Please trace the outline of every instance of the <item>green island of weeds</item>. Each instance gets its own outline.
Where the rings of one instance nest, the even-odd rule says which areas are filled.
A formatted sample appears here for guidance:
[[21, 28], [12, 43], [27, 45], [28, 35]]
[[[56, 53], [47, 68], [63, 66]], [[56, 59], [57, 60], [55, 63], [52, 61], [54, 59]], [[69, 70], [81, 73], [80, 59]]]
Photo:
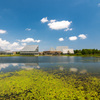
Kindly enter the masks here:
[[60, 72], [59, 76], [57, 73], [54, 75], [50, 73], [45, 72], [41, 70], [34, 69], [32, 70], [24, 70], [13, 72], [5, 73], [1, 73], [0, 76], [0, 100], [100, 100], [100, 82], [99, 78], [93, 77], [92, 76], [87, 79], [84, 83], [79, 79], [75, 78], [76, 76], [71, 75], [67, 77], [67, 75], [65, 75], [62, 77], [61, 78], [62, 74]]

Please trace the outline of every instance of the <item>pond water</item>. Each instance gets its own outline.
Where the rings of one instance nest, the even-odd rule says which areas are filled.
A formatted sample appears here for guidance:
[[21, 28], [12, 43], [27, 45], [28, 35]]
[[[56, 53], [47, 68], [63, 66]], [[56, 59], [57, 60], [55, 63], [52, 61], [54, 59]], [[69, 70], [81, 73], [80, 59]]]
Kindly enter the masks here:
[[29, 69], [27, 70], [35, 68], [40, 70], [41, 69], [45, 71], [51, 70], [55, 70], [56, 69], [60, 71], [64, 71], [64, 70], [74, 73], [79, 73], [83, 74], [87, 73], [91, 73], [95, 75], [100, 74], [100, 58], [92, 57], [77, 57], [69, 56], [71, 57], [63, 56], [42, 56], [38, 57], [0, 57], [0, 72], [10, 72], [17, 71], [23, 69]]

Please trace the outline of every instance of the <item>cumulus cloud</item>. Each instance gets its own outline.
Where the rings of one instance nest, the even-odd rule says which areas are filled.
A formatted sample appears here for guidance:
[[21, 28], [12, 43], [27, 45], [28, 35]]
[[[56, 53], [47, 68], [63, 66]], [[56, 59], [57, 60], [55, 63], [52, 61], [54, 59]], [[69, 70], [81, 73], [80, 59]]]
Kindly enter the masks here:
[[17, 47], [15, 46], [19, 46], [19, 43], [15, 42], [10, 45]]
[[35, 42], [39, 43], [41, 40], [35, 40]]
[[27, 28], [24, 30], [28, 31], [31, 31], [31, 28]]
[[0, 34], [4, 34], [8, 31], [5, 30], [0, 29]]
[[48, 21], [47, 17], [43, 18], [42, 17], [41, 22], [44, 23], [48, 22]]
[[72, 27], [71, 29], [69, 28], [72, 22], [73, 21], [68, 21], [62, 20], [64, 21], [52, 21], [48, 23], [49, 28], [55, 30], [60, 30], [64, 29], [65, 31], [72, 30]]
[[98, 3], [98, 7], [100, 7], [100, 3]]
[[9, 41], [5, 40], [4, 41], [1, 37], [0, 39], [0, 47], [5, 50], [10, 50], [14, 51], [15, 50], [19, 50], [23, 48], [24, 47], [17, 42], [10, 43]]
[[68, 28], [63, 31], [72, 31], [72, 28]]
[[64, 41], [64, 39], [63, 38], [59, 38], [59, 41]]
[[68, 38], [70, 39], [69, 40], [73, 41], [78, 39], [77, 38], [76, 36], [72, 36]]
[[81, 33], [78, 37], [81, 39], [86, 39], [88, 37], [86, 35], [82, 34]]
[[25, 38], [27, 39], [18, 40], [21, 42], [27, 42], [25, 43], [36, 42], [38, 43], [42, 40], [35, 40], [32, 38]]
[[28, 44], [25, 43], [20, 43], [24, 46]]
[[47, 17], [43, 18], [41, 20], [42, 23], [48, 22], [48, 24], [46, 25], [48, 25], [50, 29], [54, 30], [58, 30], [71, 31], [73, 29], [71, 28], [70, 27], [70, 26], [72, 22], [73, 21], [67, 21], [69, 20], [65, 21], [67, 20], [58, 21], [54, 19], [52, 20], [51, 18], [50, 22], [47, 18]]
[[50, 20], [51, 23], [57, 21], [55, 20]]
[[8, 41], [4, 40], [3, 41], [0, 37], [0, 46], [6, 45], [10, 44]]

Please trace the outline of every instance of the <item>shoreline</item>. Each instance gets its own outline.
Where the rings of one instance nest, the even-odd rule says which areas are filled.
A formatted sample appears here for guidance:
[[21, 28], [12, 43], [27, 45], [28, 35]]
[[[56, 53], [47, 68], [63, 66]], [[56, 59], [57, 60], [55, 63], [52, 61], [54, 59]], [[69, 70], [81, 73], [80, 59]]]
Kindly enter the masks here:
[[33, 57], [46, 56], [60, 56], [58, 57], [63, 56], [67, 56], [70, 57], [68, 56], [81, 57], [100, 57], [100, 55], [78, 55], [72, 54], [74, 55], [70, 54], [72, 55], [24, 55], [17, 54], [13, 55], [0, 55], [0, 57]]

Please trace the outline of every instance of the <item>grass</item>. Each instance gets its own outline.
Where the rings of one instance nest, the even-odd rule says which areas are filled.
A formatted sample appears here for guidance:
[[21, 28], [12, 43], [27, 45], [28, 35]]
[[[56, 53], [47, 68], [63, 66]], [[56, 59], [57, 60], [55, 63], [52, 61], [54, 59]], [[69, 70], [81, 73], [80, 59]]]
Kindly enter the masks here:
[[32, 70], [23, 70], [14, 72], [4, 73], [6, 74], [2, 73], [0, 75], [0, 100], [36, 100], [100, 100], [100, 79], [97, 79], [99, 78], [88, 76], [90, 77], [85, 77], [85, 75], [84, 75], [77, 77], [78, 76], [73, 74], [67, 76], [66, 73], [59, 72], [56, 70], [52, 73], [45, 72], [41, 70], [34, 69]]
[[43, 56], [72, 56], [85, 57], [100, 57], [100, 55], [96, 54], [92, 55], [93, 54], [88, 55], [90, 54], [85, 55], [81, 55], [73, 54], [59, 55], [22, 55], [18, 54], [14, 54], [12, 55], [0, 55], [0, 57], [10, 57], [19, 56], [23, 56], [28, 57], [26, 56], [30, 57]]
[[64, 56], [73, 56], [86, 57], [100, 57], [100, 55], [96, 54], [92, 55], [92, 54], [81, 55], [83, 54], [80, 55], [74, 54], [69, 54], [65, 55], [61, 55]]
[[34, 55], [22, 55], [18, 54], [14, 54], [12, 55], [0, 55], [0, 57], [9, 57], [20, 56], [36, 56]]

